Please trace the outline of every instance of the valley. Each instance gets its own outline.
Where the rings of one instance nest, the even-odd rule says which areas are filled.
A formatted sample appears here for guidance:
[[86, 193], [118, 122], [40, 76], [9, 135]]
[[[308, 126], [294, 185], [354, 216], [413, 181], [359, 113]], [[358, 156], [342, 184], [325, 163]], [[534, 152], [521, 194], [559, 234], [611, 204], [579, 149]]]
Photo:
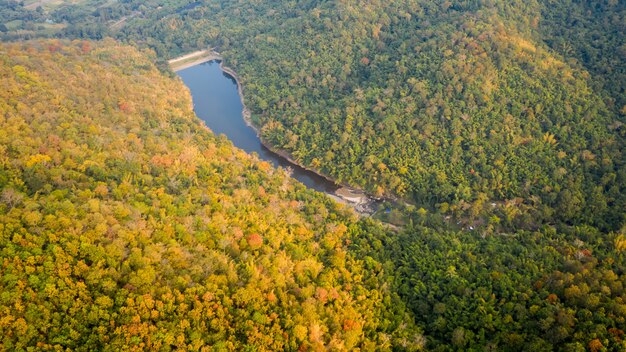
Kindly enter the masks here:
[[189, 350], [194, 351], [626, 351], [626, 11], [626, 1], [519, 0], [467, 1], [292, 1], [160, 0], [18, 1], [0, 1], [0, 351], [62, 350], [91, 351]]

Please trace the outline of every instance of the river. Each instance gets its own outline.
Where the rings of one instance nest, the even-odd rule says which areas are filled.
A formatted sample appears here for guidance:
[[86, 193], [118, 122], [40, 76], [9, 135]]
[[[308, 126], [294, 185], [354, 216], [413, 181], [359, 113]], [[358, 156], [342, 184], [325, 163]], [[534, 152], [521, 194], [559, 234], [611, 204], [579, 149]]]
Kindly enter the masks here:
[[253, 129], [245, 123], [242, 114], [243, 106], [239, 95], [236, 81], [229, 75], [223, 72], [218, 61], [210, 61], [177, 71], [177, 73], [191, 92], [193, 100], [195, 113], [216, 135], [223, 134], [231, 140], [235, 146], [249, 153], [256, 153], [260, 159], [270, 162], [276, 167], [290, 168], [292, 172], [292, 177], [312, 189], [329, 194], [334, 194], [339, 188], [335, 183], [313, 172], [296, 165], [279, 155], [271, 151], [263, 145]]

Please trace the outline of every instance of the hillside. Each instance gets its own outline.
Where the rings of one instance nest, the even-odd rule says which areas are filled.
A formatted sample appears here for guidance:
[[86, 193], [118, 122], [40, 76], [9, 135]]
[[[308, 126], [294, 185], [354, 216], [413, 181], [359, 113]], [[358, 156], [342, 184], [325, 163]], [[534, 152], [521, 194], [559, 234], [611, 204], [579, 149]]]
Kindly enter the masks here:
[[[0, 243], [0, 350], [35, 348], [108, 349], [324, 350], [545, 351], [626, 351], [626, 298], [626, 2], [611, 0], [357, 1], [89, 0], [74, 4], [62, 0], [38, 9], [13, 1], [0, 2], [0, 40], [18, 41], [35, 37], [65, 38], [0, 45]], [[300, 163], [386, 199], [373, 219], [359, 219], [349, 210], [291, 180], [285, 173], [236, 149], [224, 137], [214, 137], [192, 113], [190, 96], [165, 63], [167, 59], [212, 46], [242, 82], [245, 102], [265, 139]], [[98, 43], [66, 38], [106, 39]]]
[[[206, 45], [215, 45], [243, 80], [246, 101], [265, 138], [278, 148], [284, 149], [305, 165], [317, 168], [340, 181], [364, 187], [376, 195], [395, 195], [432, 209], [436, 208], [461, 219], [486, 212], [484, 203], [514, 201], [521, 216], [514, 226], [532, 228], [556, 221], [572, 224], [591, 223], [606, 229], [619, 229], [623, 223], [625, 172], [624, 162], [623, 61], [624, 5], [607, 3], [590, 10], [575, 2], [478, 2], [369, 2], [366, 7], [350, 1], [312, 2], [274, 4], [268, 2], [242, 3], [222, 2], [203, 5], [178, 13], [130, 23], [113, 35], [151, 47], [166, 56]], [[589, 40], [575, 37], [576, 32]]]
[[[529, 229], [556, 221], [572, 224], [590, 223], [612, 230], [620, 228], [623, 220], [625, 172], [624, 168], [625, 70], [626, 6], [623, 2], [521, 1], [488, 1], [484, 2], [374, 1], [362, 7], [357, 1], [311, 1], [275, 3], [271, 2], [186, 1], [104, 4], [89, 12], [85, 6], [65, 6], [50, 10], [49, 16], [65, 26], [56, 35], [98, 38], [108, 35], [155, 49], [160, 57], [170, 57], [210, 45], [217, 48], [242, 79], [255, 123], [263, 127], [263, 136], [275, 147], [287, 151], [301, 164], [318, 169], [339, 181], [363, 187], [376, 195], [398, 196], [424, 207], [439, 209], [462, 220], [484, 212], [483, 202], [519, 202], [518, 212], [526, 215], [515, 224]], [[6, 39], [51, 34], [44, 31], [15, 31], [5, 33]]]
[[154, 66], [152, 54], [112, 42], [44, 41], [0, 45], [0, 105], [3, 112], [0, 126], [0, 350], [49, 349], [95, 350], [251, 349], [264, 350], [320, 349], [322, 345], [337, 349], [419, 348], [422, 338], [385, 282], [385, 273], [352, 257], [347, 245], [360, 227], [353, 214], [320, 194], [312, 193], [280, 171], [237, 150], [226, 139], [214, 137], [192, 113], [190, 96], [179, 81], [164, 77]]

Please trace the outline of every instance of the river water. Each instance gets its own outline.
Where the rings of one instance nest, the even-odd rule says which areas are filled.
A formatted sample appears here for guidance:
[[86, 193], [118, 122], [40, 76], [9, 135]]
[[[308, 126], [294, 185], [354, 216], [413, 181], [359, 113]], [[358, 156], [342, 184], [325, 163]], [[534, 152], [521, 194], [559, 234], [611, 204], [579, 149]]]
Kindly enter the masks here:
[[274, 166], [293, 169], [292, 176], [308, 187], [321, 192], [332, 194], [339, 188], [336, 184], [314, 173], [294, 164], [262, 145], [254, 130], [245, 123], [242, 114], [243, 106], [239, 95], [236, 81], [230, 76], [221, 70], [219, 62], [215, 61], [210, 61], [178, 71], [177, 73], [191, 92], [195, 112], [216, 135], [223, 134], [231, 140], [235, 146], [249, 153], [256, 153], [261, 160], [271, 162]]

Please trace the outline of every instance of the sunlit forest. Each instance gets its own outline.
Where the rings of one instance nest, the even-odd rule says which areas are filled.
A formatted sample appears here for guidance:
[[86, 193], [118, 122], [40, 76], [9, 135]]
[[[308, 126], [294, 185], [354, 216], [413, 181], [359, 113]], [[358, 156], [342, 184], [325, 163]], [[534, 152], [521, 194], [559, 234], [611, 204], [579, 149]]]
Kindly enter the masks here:
[[418, 349], [424, 342], [379, 269], [365, 270], [365, 263], [347, 252], [355, 217], [321, 194], [310, 192], [283, 173], [233, 148], [228, 140], [214, 137], [193, 115], [190, 98], [179, 82], [163, 76], [152, 64], [149, 53], [111, 43], [47, 41], [5, 45], [0, 48], [3, 117], [0, 130], [1, 240], [0, 348], [7, 350], [42, 349], [115, 350], [232, 349], [261, 348], [271, 350], [319, 349], [319, 345], [345, 350], [398, 346]]
[[[0, 0], [0, 113], [0, 260], [0, 349], [217, 350], [625, 351], [626, 307], [626, 2], [618, 0], [347, 1], [103, 0], [21, 2]], [[366, 218], [291, 179], [288, 173], [237, 149], [223, 136], [214, 136], [193, 113], [190, 94], [167, 65], [167, 60], [206, 47], [217, 50], [242, 83], [244, 101], [264, 141], [306, 167], [385, 200], [382, 213]]]

